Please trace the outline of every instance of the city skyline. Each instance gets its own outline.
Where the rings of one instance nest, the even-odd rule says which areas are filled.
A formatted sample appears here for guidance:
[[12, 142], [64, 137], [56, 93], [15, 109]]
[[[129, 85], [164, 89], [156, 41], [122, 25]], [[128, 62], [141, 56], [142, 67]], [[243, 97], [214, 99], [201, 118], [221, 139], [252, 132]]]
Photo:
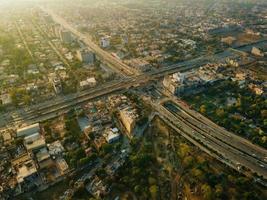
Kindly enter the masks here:
[[267, 173], [267, 20], [266, 12], [267, 2], [260, 0], [221, 0], [145, 0], [16, 0], [8, 1], [0, 0], [0, 183], [0, 200], [35, 200], [43, 199], [68, 200], [92, 200], [96, 199], [115, 200], [123, 199], [180, 200], [246, 199], [261, 200], [266, 199]]

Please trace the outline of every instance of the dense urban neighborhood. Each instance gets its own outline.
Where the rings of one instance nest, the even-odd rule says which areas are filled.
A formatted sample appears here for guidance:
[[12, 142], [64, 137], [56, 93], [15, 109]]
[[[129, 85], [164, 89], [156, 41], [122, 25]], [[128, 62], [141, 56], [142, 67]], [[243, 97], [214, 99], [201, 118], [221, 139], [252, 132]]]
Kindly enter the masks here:
[[117, 200], [212, 200], [227, 199], [262, 200], [267, 198], [267, 7], [267, 2], [262, 0], [130, 0], [4, 0], [0, 2], [0, 200], [92, 200], [96, 199]]

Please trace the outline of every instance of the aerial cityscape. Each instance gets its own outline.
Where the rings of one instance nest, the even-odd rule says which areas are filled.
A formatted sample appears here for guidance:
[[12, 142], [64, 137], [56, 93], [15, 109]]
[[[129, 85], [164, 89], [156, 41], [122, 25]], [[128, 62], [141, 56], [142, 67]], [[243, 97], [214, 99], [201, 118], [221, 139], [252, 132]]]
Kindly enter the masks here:
[[0, 0], [0, 200], [207, 200], [267, 200], [267, 0]]

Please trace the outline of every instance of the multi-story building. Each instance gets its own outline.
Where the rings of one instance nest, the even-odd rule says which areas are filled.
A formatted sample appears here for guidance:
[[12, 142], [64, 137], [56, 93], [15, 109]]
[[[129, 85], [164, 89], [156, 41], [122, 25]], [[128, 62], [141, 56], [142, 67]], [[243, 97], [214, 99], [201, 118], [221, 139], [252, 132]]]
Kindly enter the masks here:
[[91, 51], [84, 49], [80, 50], [77, 50], [77, 56], [78, 60], [84, 63], [89, 64], [93, 64], [95, 60], [95, 54]]
[[184, 86], [185, 88], [184, 82], [186, 74], [182, 73], [179, 72], [172, 75], [164, 77], [163, 84], [166, 89], [173, 94], [177, 94], [178, 95], [184, 92]]
[[127, 131], [129, 136], [132, 136], [134, 128], [135, 128], [136, 122], [138, 118], [138, 114], [137, 114], [136, 110], [129, 106], [125, 108], [121, 110], [120, 109], [120, 114], [121, 120]]
[[71, 32], [70, 32], [66, 30], [61, 30], [60, 33], [60, 37], [61, 41], [68, 44], [72, 42], [73, 40], [73, 36], [72, 38]]
[[106, 37], [102, 37], [100, 40], [100, 46], [103, 48], [108, 48], [110, 45], [110, 36], [104, 36]]
[[193, 70], [188, 72], [179, 72], [169, 76], [166, 76], [163, 81], [163, 84], [166, 89], [173, 94], [179, 95], [183, 94], [185, 95], [199, 92], [205, 89], [207, 85], [209, 85], [213, 84], [218, 81], [225, 79], [225, 76], [218, 71], [219, 67], [216, 65], [211, 65], [207, 64], [207, 65], [201, 67], [197, 70]]

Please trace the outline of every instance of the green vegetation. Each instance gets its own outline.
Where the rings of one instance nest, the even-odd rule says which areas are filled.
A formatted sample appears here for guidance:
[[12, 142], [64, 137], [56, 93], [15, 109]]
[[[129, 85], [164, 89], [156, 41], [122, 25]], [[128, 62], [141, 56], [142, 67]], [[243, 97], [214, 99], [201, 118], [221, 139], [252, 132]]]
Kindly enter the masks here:
[[[201, 94], [187, 97], [184, 99], [188, 102], [197, 110], [208, 117], [219, 125], [224, 127], [230, 131], [250, 140], [254, 143], [266, 148], [267, 148], [267, 100], [263, 96], [255, 95], [252, 91], [247, 88], [240, 89], [236, 83], [230, 81], [226, 81], [211, 87]], [[228, 103], [229, 99], [235, 103]]]
[[249, 199], [257, 200], [264, 199], [262, 191], [254, 182], [252, 178], [246, 177], [227, 167], [189, 143], [174, 131], [168, 127], [160, 120], [156, 119], [153, 125], [146, 133], [143, 139], [135, 139], [131, 141], [132, 152], [124, 167], [121, 168], [117, 177], [114, 189], [117, 193], [118, 189], [122, 194], [130, 194], [138, 199], [175, 199], [180, 198], [209, 200], [220, 199]]
[[158, 193], [158, 189], [157, 180], [155, 179], [157, 170], [157, 163], [155, 158], [153, 154], [153, 149], [152, 144], [147, 137], [139, 147], [140, 140], [132, 140], [133, 153], [129, 156], [129, 161], [120, 171], [118, 177], [118, 183], [117, 187], [126, 187], [133, 192], [144, 199], [155, 199]]
[[[65, 121], [66, 133], [64, 141], [64, 146], [70, 150], [66, 153], [65, 158], [72, 168], [74, 168], [81, 167], [90, 163], [97, 159], [97, 154], [93, 153], [88, 156], [85, 153], [85, 146], [81, 147], [81, 145], [80, 144], [86, 140], [85, 136], [81, 132], [77, 119], [77, 117], [74, 112], [75, 111], [69, 111], [71, 112], [66, 115]], [[90, 146], [89, 142], [86, 146], [88, 147]]]
[[138, 120], [137, 125], [141, 126], [147, 123], [148, 121], [148, 116], [150, 115], [151, 111], [152, 111], [150, 106], [146, 104], [144, 104], [144, 102], [140, 99], [138, 95], [132, 92], [126, 92], [125, 94], [131, 101], [135, 103], [135, 108], [137, 109], [139, 116], [140, 114], [140, 119]]

